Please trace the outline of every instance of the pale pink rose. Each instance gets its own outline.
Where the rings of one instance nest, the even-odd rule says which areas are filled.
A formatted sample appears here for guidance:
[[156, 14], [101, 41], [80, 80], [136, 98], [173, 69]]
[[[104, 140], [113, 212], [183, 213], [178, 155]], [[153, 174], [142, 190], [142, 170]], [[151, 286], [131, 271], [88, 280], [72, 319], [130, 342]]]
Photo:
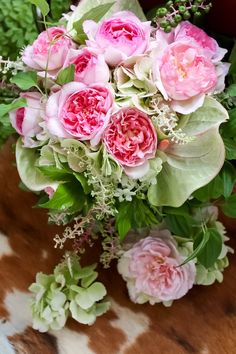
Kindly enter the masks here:
[[144, 303], [148, 301], [152, 304], [162, 302], [167, 305], [172, 301], [183, 297], [194, 284], [196, 269], [194, 262], [191, 261], [181, 267], [180, 264], [186, 259], [179, 253], [176, 243], [171, 235], [166, 229], [162, 231], [157, 231], [157, 236], [153, 237], [149, 236], [139, 241], [130, 249], [122, 255], [118, 263], [118, 271], [127, 282], [129, 293], [131, 300], [137, 303]]
[[72, 82], [63, 86], [62, 89], [57, 92], [52, 94], [49, 98], [46, 107], [46, 115], [47, 127], [50, 133], [59, 137], [74, 138], [80, 140], [89, 140], [92, 146], [98, 145], [102, 134], [108, 123], [114, 100], [111, 92], [104, 84], [96, 84], [88, 86], [78, 82]]
[[47, 195], [48, 195], [49, 199], [53, 199], [52, 198], [55, 192], [55, 189], [53, 187], [49, 186], [45, 188], [44, 191]]
[[98, 24], [93, 21], [84, 21], [84, 30], [88, 37], [87, 45], [99, 48], [104, 54], [106, 62], [113, 67], [119, 65], [124, 60], [131, 56], [144, 53], [148, 47], [149, 43], [151, 28], [150, 22], [142, 22], [131, 12], [127, 11], [123, 11], [117, 13], [108, 19], [105, 20]]
[[163, 53], [163, 56], [154, 58], [153, 72], [154, 80], [158, 88], [166, 99], [171, 99], [173, 109], [180, 113], [187, 114], [192, 112], [203, 105], [205, 94], [214, 91], [217, 85], [217, 75], [215, 66], [210, 59], [204, 56], [201, 48], [188, 42], [177, 41], [167, 46]]
[[41, 33], [31, 46], [26, 47], [23, 53], [22, 59], [25, 64], [31, 68], [40, 71], [45, 71], [46, 69], [50, 71], [56, 71], [62, 68], [68, 51], [73, 45], [73, 42], [66, 35], [66, 30], [61, 27], [52, 27], [47, 30]]
[[67, 56], [66, 60], [64, 64], [64, 68], [71, 64], [75, 64], [75, 74], [74, 81], [82, 82], [87, 85], [95, 83], [108, 83], [110, 76], [109, 68], [106, 63], [103, 55], [98, 53], [94, 49], [84, 48], [80, 50], [70, 49]]
[[39, 123], [43, 121], [44, 113], [44, 107], [42, 103], [42, 97], [40, 93], [36, 92], [25, 92], [21, 93], [20, 97], [25, 98], [27, 103], [27, 106], [20, 108], [9, 113], [10, 119], [12, 125], [16, 130], [23, 138], [24, 145], [28, 147], [34, 147], [33, 139], [32, 138], [42, 131], [42, 129], [39, 124]]
[[[126, 107], [128, 108], [123, 108], [111, 116], [110, 122], [107, 127], [104, 133], [104, 142], [108, 152], [123, 166], [128, 169], [126, 169], [127, 174], [129, 174], [129, 168], [140, 166], [143, 171], [147, 172], [146, 170], [147, 160], [153, 158], [155, 155], [157, 147], [157, 135], [151, 120], [147, 114], [137, 109], [138, 108]], [[135, 178], [141, 177], [139, 176]]]
[[203, 52], [206, 56], [214, 61], [214, 62], [219, 61], [223, 58], [227, 51], [226, 49], [220, 48], [216, 40], [206, 34], [203, 30], [187, 21], [184, 21], [179, 24], [176, 28], [174, 32], [174, 41], [184, 41], [188, 40], [192, 43], [194, 43], [200, 47], [202, 48]]

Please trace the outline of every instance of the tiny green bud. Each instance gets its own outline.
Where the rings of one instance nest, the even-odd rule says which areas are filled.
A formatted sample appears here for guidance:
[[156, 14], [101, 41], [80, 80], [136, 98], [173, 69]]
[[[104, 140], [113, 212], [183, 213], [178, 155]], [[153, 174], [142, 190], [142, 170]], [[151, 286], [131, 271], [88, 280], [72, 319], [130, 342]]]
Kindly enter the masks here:
[[198, 11], [198, 6], [196, 5], [192, 5], [191, 11], [194, 13]]
[[189, 11], [185, 11], [187, 12], [184, 12], [183, 17], [186, 21], [187, 20], [191, 17], [191, 15]]
[[167, 9], [171, 7], [172, 5], [173, 7], [173, 1], [168, 1], [165, 5]]
[[174, 20], [170, 20], [170, 26], [173, 28], [177, 26], [179, 24]]
[[198, 11], [193, 14], [197, 17], [200, 17], [202, 15], [200, 11]]
[[204, 13], [208, 13], [210, 10], [211, 8], [212, 7], [208, 5], [206, 6], [204, 11], [206, 12]]
[[157, 16], [159, 17], [163, 17], [167, 14], [168, 10], [164, 7], [162, 7], [158, 9], [157, 12]]
[[169, 21], [164, 20], [160, 22], [160, 27], [165, 28], [168, 26], [169, 26]]
[[186, 11], [186, 7], [184, 6], [179, 6], [179, 8], [178, 9], [181, 14], [182, 14]]
[[177, 22], [178, 23], [182, 21], [182, 16], [180, 14], [176, 14], [174, 17], [176, 23]]
[[165, 26], [164, 32], [169, 33], [171, 32], [172, 28], [169, 24], [166, 28]]

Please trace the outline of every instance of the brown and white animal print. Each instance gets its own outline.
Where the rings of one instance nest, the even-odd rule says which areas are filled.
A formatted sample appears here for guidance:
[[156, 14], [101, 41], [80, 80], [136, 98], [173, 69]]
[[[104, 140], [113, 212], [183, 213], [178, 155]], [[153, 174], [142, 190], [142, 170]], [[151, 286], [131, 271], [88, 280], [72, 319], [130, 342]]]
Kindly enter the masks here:
[[[0, 153], [0, 354], [180, 354], [236, 354], [236, 257], [231, 255], [231, 265], [225, 272], [225, 280], [223, 284], [216, 284], [210, 287], [199, 286], [190, 291], [186, 297], [174, 303], [170, 309], [162, 306], [138, 305], [131, 303], [128, 297], [125, 283], [117, 273], [115, 264], [109, 269], [100, 271], [100, 277], [107, 287], [112, 305], [110, 310], [106, 315], [99, 317], [93, 327], [80, 325], [71, 319], [62, 331], [43, 334], [32, 329], [29, 307], [29, 298], [28, 287], [34, 280], [37, 271], [51, 272], [55, 265], [60, 259], [62, 253], [54, 250], [53, 237], [59, 228], [47, 225], [46, 211], [32, 208], [37, 199], [33, 194], [24, 192], [18, 189], [19, 178], [14, 165], [14, 156], [9, 142]], [[96, 250], [91, 249], [86, 256], [89, 263], [97, 259]], [[236, 225], [231, 224], [232, 246], [236, 246], [235, 236]]]

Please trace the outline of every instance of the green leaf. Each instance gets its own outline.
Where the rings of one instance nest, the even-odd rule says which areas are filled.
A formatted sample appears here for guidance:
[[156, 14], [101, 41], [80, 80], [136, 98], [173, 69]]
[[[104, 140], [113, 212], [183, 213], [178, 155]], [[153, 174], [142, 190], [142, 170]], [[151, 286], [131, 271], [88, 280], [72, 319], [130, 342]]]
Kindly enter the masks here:
[[226, 198], [230, 196], [233, 190], [235, 182], [236, 182], [236, 170], [234, 166], [230, 163], [227, 161], [225, 161], [225, 163], [220, 173], [221, 179], [222, 177], [223, 187], [223, 194]]
[[191, 215], [186, 216], [180, 215], [173, 215], [169, 214], [164, 219], [167, 225], [169, 230], [174, 234], [178, 236], [184, 237], [191, 238], [193, 234], [193, 228], [196, 223], [196, 222], [191, 216]]
[[126, 201], [119, 204], [118, 213], [116, 217], [116, 227], [117, 227], [120, 240], [123, 241], [126, 235], [131, 228], [135, 229], [139, 229], [155, 225], [159, 223], [159, 222], [156, 216], [145, 201], [137, 198], [133, 198], [131, 202]]
[[54, 181], [67, 181], [71, 180], [71, 171], [69, 171], [65, 169], [60, 169], [54, 166], [39, 166], [38, 169], [47, 177]]
[[230, 217], [235, 218], [236, 218], [236, 194], [233, 194], [225, 200], [224, 204], [221, 205], [222, 210], [224, 214]]
[[[167, 149], [164, 154], [165, 158], [161, 172], [157, 175], [157, 184], [149, 187], [148, 194], [149, 201], [152, 205], [159, 206], [170, 206], [177, 207], [181, 206], [194, 191], [209, 183], [219, 172], [224, 162], [225, 152], [223, 141], [219, 133], [219, 125], [228, 119], [227, 111], [223, 108], [219, 102], [211, 98], [207, 98], [202, 107], [191, 114], [186, 125], [182, 130], [191, 134], [191, 136], [195, 136], [195, 140], [184, 145], [173, 143]], [[205, 118], [203, 113], [205, 105], [208, 118]], [[199, 127], [197, 124], [199, 118]]]
[[92, 20], [96, 22], [103, 18], [103, 17], [110, 9], [115, 3], [116, 2], [112, 2], [110, 3], [102, 4], [93, 8], [87, 12], [77, 21], [73, 23], [73, 28], [76, 30], [77, 34], [76, 38], [82, 43], [84, 43], [86, 36], [83, 29], [83, 25], [84, 21], [88, 20]]
[[33, 191], [40, 191], [44, 189], [49, 186], [55, 186], [55, 182], [54, 182], [49, 178], [43, 175], [43, 174], [36, 166], [38, 155], [37, 150], [23, 147], [21, 138], [19, 138], [16, 145], [16, 161], [18, 172], [22, 181], [27, 188]]
[[46, 0], [29, 0], [30, 3], [38, 7], [43, 15], [44, 17], [49, 13], [50, 9], [48, 4]]
[[235, 97], [236, 95], [236, 84], [231, 84], [226, 90], [227, 94], [232, 97]]
[[[27, 103], [26, 99], [22, 98], [21, 98], [17, 100], [16, 100], [9, 104], [0, 104], [0, 118], [3, 118], [5, 115], [11, 111], [15, 110], [19, 108], [27, 106]], [[4, 125], [4, 121], [1, 120], [0, 123], [1, 121]], [[6, 120], [6, 117], [5, 118]]]
[[204, 202], [208, 201], [212, 199], [216, 199], [220, 197], [224, 192], [224, 188], [223, 181], [220, 175], [217, 175], [212, 181], [205, 186], [201, 188], [194, 192], [193, 196], [197, 199], [202, 202]]
[[92, 188], [91, 187], [88, 183], [87, 180], [83, 174], [77, 173], [73, 173], [74, 177], [81, 183], [81, 185], [83, 188], [85, 194], [89, 194], [90, 193]]
[[[217, 260], [221, 252], [223, 242], [222, 237], [219, 232], [215, 229], [213, 228], [209, 228], [206, 232], [208, 235], [208, 239], [203, 248], [198, 252], [197, 257], [198, 261], [205, 267], [208, 268], [214, 265], [214, 264]], [[194, 247], [199, 244], [199, 240], [197, 238], [194, 243]]]
[[194, 243], [194, 250], [192, 254], [188, 257], [185, 260], [181, 265], [181, 266], [187, 263], [195, 258], [196, 258], [199, 253], [205, 246], [208, 241], [209, 237], [209, 233], [207, 232], [201, 231], [198, 235], [196, 239], [197, 239], [197, 242]]
[[17, 85], [21, 90], [27, 90], [31, 88], [32, 87], [37, 87], [37, 73], [34, 71], [28, 71], [26, 72], [20, 72], [18, 73], [10, 79], [10, 82]]
[[74, 80], [75, 69], [75, 65], [73, 64], [70, 65], [64, 69], [60, 71], [57, 77], [57, 81], [56, 79], [57, 84], [62, 85], [63, 85], [70, 82]]
[[228, 111], [229, 115], [229, 119], [227, 123], [222, 124], [221, 129], [222, 133], [226, 138], [235, 137], [236, 135], [236, 107]]
[[63, 211], [69, 211], [70, 213], [74, 213], [82, 210], [83, 207], [85, 202], [85, 196], [81, 187], [78, 183], [67, 183], [63, 184], [60, 184], [50, 200], [45, 203], [37, 205], [42, 208], [44, 208], [53, 209]]
[[232, 160], [236, 159], [236, 141], [235, 139], [227, 138], [223, 137], [224, 145], [225, 145], [226, 157], [227, 160]]

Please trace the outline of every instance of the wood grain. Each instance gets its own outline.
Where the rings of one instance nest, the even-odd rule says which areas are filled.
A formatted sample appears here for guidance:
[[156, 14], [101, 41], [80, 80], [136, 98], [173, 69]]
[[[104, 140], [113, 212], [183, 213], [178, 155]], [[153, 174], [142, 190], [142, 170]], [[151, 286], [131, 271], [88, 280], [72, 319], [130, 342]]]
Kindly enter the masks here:
[[[166, 308], [161, 305], [156, 306], [132, 304], [128, 298], [125, 284], [117, 273], [115, 264], [108, 270], [101, 270], [101, 279], [106, 285], [114, 305], [106, 315], [98, 319], [95, 325], [91, 327], [79, 325], [70, 319], [67, 327], [88, 338], [88, 350], [78, 350], [72, 354], [86, 354], [92, 352], [99, 354], [184, 354], [188, 353], [199, 354], [236, 354], [236, 256], [230, 256], [231, 265], [225, 272], [224, 284], [216, 284], [210, 287], [199, 286], [192, 289], [187, 296], [180, 300], [175, 302], [171, 308]], [[24, 192], [18, 189], [19, 178], [14, 165], [14, 156], [11, 149], [10, 140], [0, 153], [0, 231], [7, 235], [10, 246], [14, 250], [14, 254], [0, 258], [0, 317], [9, 320], [9, 314], [4, 307], [4, 298], [13, 288], [26, 292], [37, 271], [51, 272], [54, 266], [62, 255], [53, 249], [53, 236], [59, 230], [55, 227], [47, 225], [46, 211], [32, 208], [37, 199], [33, 194]], [[17, 352], [21, 354], [54, 354], [59, 353], [58, 344], [50, 334], [41, 334], [28, 327], [23, 333], [18, 333], [10, 338]], [[128, 335], [135, 323], [136, 317], [141, 330], [132, 342], [128, 342]], [[231, 245], [236, 248], [236, 224], [231, 222]], [[114, 325], [119, 319], [122, 315], [127, 331]], [[96, 257], [96, 250], [91, 250], [87, 257], [91, 263]], [[49, 257], [45, 260], [42, 254], [43, 250], [49, 253]], [[60, 353], [67, 353], [66, 349]]]

